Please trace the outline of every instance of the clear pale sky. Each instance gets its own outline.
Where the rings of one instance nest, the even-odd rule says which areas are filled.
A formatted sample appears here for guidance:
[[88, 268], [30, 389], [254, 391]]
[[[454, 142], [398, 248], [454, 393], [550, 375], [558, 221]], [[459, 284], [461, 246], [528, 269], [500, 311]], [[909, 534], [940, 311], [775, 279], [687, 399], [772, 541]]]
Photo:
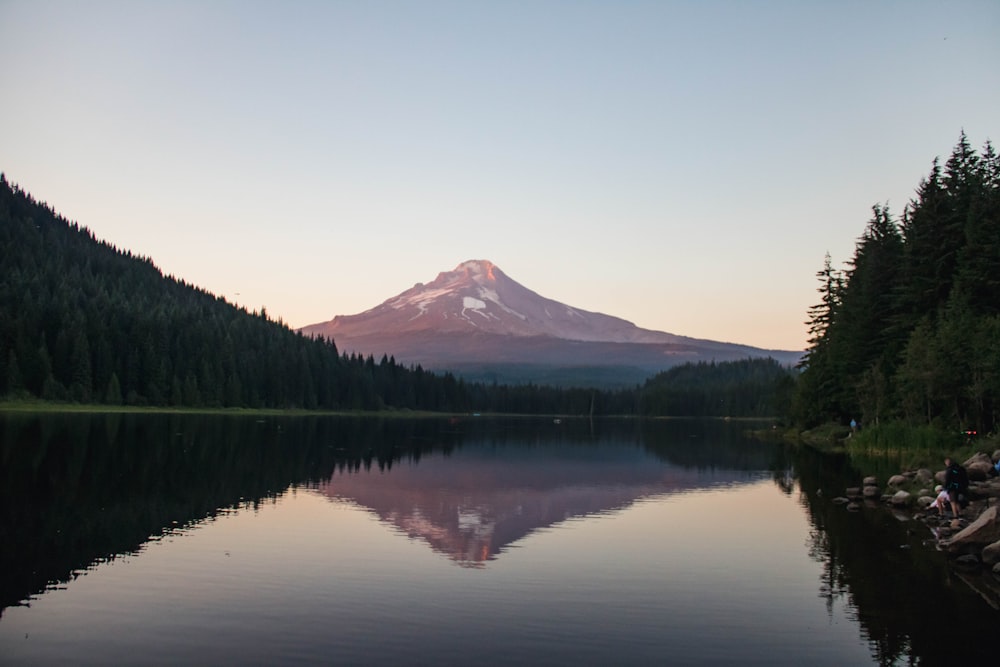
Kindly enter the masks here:
[[1000, 2], [842, 1], [678, 2], [578, 1], [72, 2], [0, 0], [0, 168], [9, 179], [112, 244], [151, 258], [163, 271], [297, 327], [363, 311], [468, 259], [489, 259], [518, 282], [549, 298], [670, 333], [784, 349], [805, 347], [807, 309], [818, 300], [816, 276], [828, 251], [837, 267], [847, 261], [877, 202], [899, 215], [936, 156], [947, 157], [963, 129], [977, 151], [987, 139], [1000, 144]]

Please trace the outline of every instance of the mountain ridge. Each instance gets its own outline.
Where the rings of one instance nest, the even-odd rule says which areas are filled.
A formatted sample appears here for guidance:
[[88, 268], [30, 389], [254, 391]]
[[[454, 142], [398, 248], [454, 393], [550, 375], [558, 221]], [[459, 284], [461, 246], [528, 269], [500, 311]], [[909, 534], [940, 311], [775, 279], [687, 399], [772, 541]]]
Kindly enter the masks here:
[[372, 308], [354, 315], [339, 315], [327, 322], [302, 327], [303, 332], [323, 331], [335, 335], [338, 331], [353, 337], [388, 331], [400, 332], [429, 330], [442, 331], [481, 331], [516, 336], [546, 335], [569, 340], [664, 343], [681, 342], [685, 337], [640, 328], [624, 319], [578, 308], [544, 297], [511, 279], [496, 265], [488, 260], [469, 260], [459, 264], [454, 270], [440, 273], [431, 283], [420, 283]]
[[681, 363], [696, 361], [723, 361], [770, 356], [787, 365], [798, 362], [801, 351], [767, 350], [745, 345], [694, 338], [642, 328], [624, 319], [571, 306], [542, 296], [512, 279], [490, 260], [467, 260], [451, 271], [441, 272], [431, 283], [420, 283], [359, 314], [337, 316], [328, 321], [301, 327], [302, 334], [332, 338], [342, 352], [376, 356], [388, 355], [403, 363], [418, 364], [429, 369], [481, 374], [486, 366], [533, 365], [543, 368], [615, 367], [639, 369], [651, 374]]

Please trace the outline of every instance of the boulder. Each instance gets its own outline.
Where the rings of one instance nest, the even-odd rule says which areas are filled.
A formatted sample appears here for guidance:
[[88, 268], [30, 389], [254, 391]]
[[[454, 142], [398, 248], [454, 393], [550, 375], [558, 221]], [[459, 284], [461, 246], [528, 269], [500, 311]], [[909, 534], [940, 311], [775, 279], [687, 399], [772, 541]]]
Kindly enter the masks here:
[[980, 562], [976, 556], [970, 554], [966, 554], [956, 558], [954, 561], [955, 565], [968, 569], [974, 569], [980, 567]]
[[881, 495], [880, 489], [876, 486], [872, 486], [866, 485], [863, 489], [862, 494], [864, 498], [879, 498]]
[[937, 484], [943, 485], [945, 482], [946, 474], [946, 470], [940, 470], [934, 474], [934, 479]]
[[982, 576], [977, 572], [978, 568], [957, 568], [954, 572], [956, 576], [966, 584], [969, 588], [975, 592], [988, 604], [995, 610], [1000, 610], [1000, 585], [993, 576], [986, 577]]
[[961, 464], [968, 469], [972, 465], [982, 462], [992, 465], [993, 462], [989, 454], [982, 452], [978, 452]]
[[890, 486], [899, 486], [907, 483], [908, 479], [903, 475], [894, 475], [888, 479], [887, 484]]
[[930, 484], [934, 478], [934, 473], [928, 469], [923, 468], [916, 471], [915, 478], [917, 480], [922, 484]]
[[831, 502], [835, 504], [846, 504], [851, 501], [846, 497], [840, 496], [842, 497], [837, 497], [833, 498]]
[[863, 486], [877, 486], [877, 478], [873, 476], [863, 478]]
[[861, 494], [861, 489], [858, 487], [850, 487], [845, 490], [845, 495], [849, 498], [853, 499], [854, 498], [860, 498]]
[[1000, 541], [997, 541], [983, 548], [981, 554], [981, 558], [984, 564], [992, 565], [1000, 563]]
[[1000, 562], [999, 562], [995, 564], [994, 565], [992, 569], [993, 573], [997, 575], [1000, 575]]
[[917, 506], [921, 509], [926, 509], [934, 502], [934, 498], [928, 495], [922, 495], [917, 498]]
[[969, 489], [970, 497], [977, 498], [1000, 498], [1000, 478], [994, 478], [981, 482], [972, 482]]
[[953, 550], [966, 545], [986, 545], [1000, 540], [1000, 518], [998, 518], [997, 507], [993, 506], [988, 508], [974, 521], [942, 544], [946, 549]]
[[978, 452], [964, 462], [963, 465], [966, 469], [970, 481], [984, 481], [988, 478], [993, 467], [993, 461], [989, 454], [982, 452]]
[[993, 469], [992, 464], [981, 461], [976, 461], [966, 467], [969, 480], [972, 481], [985, 481], [990, 477], [990, 473]]
[[910, 504], [911, 500], [911, 494], [906, 491], [900, 490], [891, 496], [890, 502], [895, 506], [905, 506]]

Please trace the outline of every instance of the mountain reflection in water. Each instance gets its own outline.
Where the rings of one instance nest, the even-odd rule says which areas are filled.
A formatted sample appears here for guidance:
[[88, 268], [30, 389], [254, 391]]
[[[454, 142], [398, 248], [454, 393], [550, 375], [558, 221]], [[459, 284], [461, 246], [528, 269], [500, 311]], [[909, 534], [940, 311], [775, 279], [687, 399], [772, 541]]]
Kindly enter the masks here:
[[[724, 468], [759, 471], [769, 466], [768, 447], [747, 448], [720, 424], [697, 422], [595, 422], [569, 419], [558, 425], [546, 420], [418, 419], [210, 416], [175, 414], [10, 414], [0, 415], [0, 609], [22, 603], [53, 585], [71, 580], [92, 567], [141, 550], [147, 542], [228, 511], [256, 505], [293, 487], [320, 487], [334, 495], [350, 496], [388, 518], [393, 511], [408, 521], [407, 534], [424, 519], [446, 536], [430, 544], [462, 562], [479, 564], [531, 530], [577, 514], [611, 510], [649, 493], [698, 482], [713, 483], [713, 470]], [[390, 486], [397, 483], [402, 493], [418, 493], [416, 480], [439, 474], [418, 465], [422, 457], [434, 454], [445, 465], [466, 466], [446, 476], [452, 485], [466, 472], [478, 476], [455, 487], [454, 512], [446, 522], [439, 507], [401, 497], [390, 499]], [[503, 472], [523, 479], [511, 480], [524, 502], [470, 496], [467, 492], [499, 487], [488, 482]], [[516, 472], [496, 453], [510, 442], [539, 444], [534, 461]], [[601, 465], [631, 488], [609, 489], [583, 471], [585, 458], [604, 457]], [[579, 465], [557, 465], [541, 448], [544, 444], [574, 451]], [[642, 469], [650, 454], [672, 465]], [[467, 537], [492, 522], [490, 539]], [[531, 460], [533, 448], [520, 446], [517, 454]], [[393, 471], [393, 475], [363, 477], [365, 471]], [[460, 449], [481, 451], [479, 455], [450, 456]], [[498, 459], [475, 466], [476, 456]], [[527, 517], [514, 519], [518, 503]], [[427, 478], [436, 489], [448, 488]]]
[[[492, 638], [491, 650], [514, 659], [547, 654], [554, 664], [621, 663], [657, 655], [666, 642], [685, 660], [711, 649], [720, 663], [757, 655], [770, 664], [795, 664], [806, 654], [825, 664], [858, 664], [858, 648], [877, 664], [946, 664], [984, 657], [978, 638], [992, 634], [998, 617], [938, 553], [921, 548], [920, 526], [903, 524], [880, 510], [850, 513], [829, 501], [859, 476], [845, 458], [747, 440], [737, 423], [623, 420], [415, 419], [159, 415], [30, 415], [0, 414], [0, 656], [17, 640], [18, 655], [113, 663], [137, 646], [156, 646], [160, 663], [201, 658], [223, 630], [251, 663], [261, 645], [271, 647], [276, 661], [298, 654], [317, 664], [350, 650], [359, 663], [372, 658], [372, 646], [384, 647], [377, 664], [397, 664], [417, 646], [445, 661], [450, 643]], [[251, 548], [206, 562], [190, 550], [207, 536], [230, 548], [217, 530], [240, 524]], [[171, 631], [162, 632], [164, 602], [145, 597], [129, 609], [120, 597], [157, 584], [174, 593]], [[359, 516], [389, 550], [375, 560], [340, 519]], [[307, 516], [302, 533], [286, 533], [284, 521]], [[67, 617], [63, 605], [72, 599], [84, 610]], [[79, 637], [92, 637], [93, 654], [82, 651]], [[127, 640], [114, 633], [122, 622], [130, 626]], [[494, 604], [491, 615], [479, 615], [483, 602]], [[577, 541], [598, 532], [606, 542]], [[274, 550], [282, 557], [270, 562], [261, 552]], [[527, 572], [531, 565], [543, 567], [544, 577]], [[417, 566], [412, 554], [431, 549]], [[93, 609], [103, 595], [105, 617]], [[582, 520], [613, 514], [615, 521]]]
[[608, 442], [587, 443], [575, 442], [540, 448], [514, 445], [488, 446], [474, 441], [431, 465], [397, 465], [387, 474], [338, 473], [318, 487], [326, 495], [361, 505], [412, 538], [423, 539], [435, 550], [464, 566], [480, 567], [526, 535], [571, 518], [614, 512], [646, 497], [734, 483], [734, 471], [711, 468], [690, 468], [652, 460], [649, 452], [637, 447], [624, 447]]

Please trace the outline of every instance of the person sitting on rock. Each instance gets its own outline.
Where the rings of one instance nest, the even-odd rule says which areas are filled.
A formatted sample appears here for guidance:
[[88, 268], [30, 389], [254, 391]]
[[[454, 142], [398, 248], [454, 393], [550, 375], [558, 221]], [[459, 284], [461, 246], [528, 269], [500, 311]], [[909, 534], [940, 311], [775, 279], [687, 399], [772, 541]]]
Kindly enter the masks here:
[[937, 496], [928, 508], [929, 510], [936, 508], [938, 512], [939, 516], [943, 516], [945, 512], [945, 509], [950, 500], [948, 492], [942, 485], [936, 485], [935, 490]]
[[954, 517], [959, 518], [960, 508], [965, 506], [967, 503], [966, 495], [968, 491], [968, 476], [965, 468], [948, 457], [944, 461], [946, 467], [944, 487], [948, 494]]

